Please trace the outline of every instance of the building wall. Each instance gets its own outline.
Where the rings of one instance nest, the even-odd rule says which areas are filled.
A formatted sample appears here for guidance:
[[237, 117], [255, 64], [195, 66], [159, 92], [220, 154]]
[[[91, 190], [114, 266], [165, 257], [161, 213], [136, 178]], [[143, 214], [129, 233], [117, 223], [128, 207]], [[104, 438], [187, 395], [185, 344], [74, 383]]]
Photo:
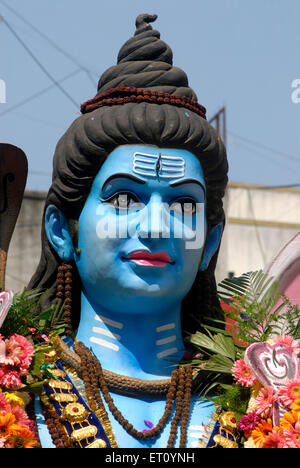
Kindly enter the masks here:
[[230, 273], [238, 276], [245, 272], [263, 269], [291, 238], [300, 231], [300, 190], [293, 188], [271, 188], [246, 184], [230, 183], [228, 187], [225, 199], [226, 223], [224, 238], [220, 251], [217, 272], [218, 282]]
[[[244, 184], [230, 183], [225, 196], [224, 205], [227, 220], [220, 250], [216, 275], [218, 283], [232, 272], [236, 276], [249, 271], [253, 271], [264, 268], [287, 242], [292, 237], [300, 230], [300, 189], [273, 189]], [[29, 191], [25, 193], [20, 213], [10, 246], [6, 272], [6, 287], [18, 292], [27, 285], [39, 262], [41, 243], [40, 237], [43, 209], [47, 193]]]
[[21, 291], [28, 283], [38, 264], [41, 250], [41, 229], [43, 210], [46, 197], [46, 193], [40, 192], [36, 192], [26, 191], [24, 196], [20, 212], [10, 245], [8, 255], [6, 270], [6, 288], [11, 289], [15, 292]]

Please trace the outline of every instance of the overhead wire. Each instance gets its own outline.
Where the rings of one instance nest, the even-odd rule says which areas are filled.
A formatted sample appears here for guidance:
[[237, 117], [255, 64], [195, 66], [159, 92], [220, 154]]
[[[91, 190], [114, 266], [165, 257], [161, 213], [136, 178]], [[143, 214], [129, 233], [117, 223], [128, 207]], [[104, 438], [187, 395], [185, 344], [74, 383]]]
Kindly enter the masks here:
[[87, 67], [85, 65], [81, 64], [79, 60], [71, 54], [65, 50], [58, 44], [38, 28], [12, 7], [5, 2], [4, 0], [0, 0], [1, 5], [2, 4], [11, 12], [34, 31], [37, 34], [47, 42], [55, 49], [83, 70], [86, 74], [94, 86], [98, 86], [97, 85], [91, 74], [97, 74], [91, 70]]
[[239, 135], [231, 131], [228, 131], [228, 135], [229, 134], [238, 139], [258, 148], [278, 155], [286, 159], [288, 159], [299, 164], [300, 162], [300, 157], [295, 156], [285, 152], [280, 151], [276, 149], [260, 143], [248, 138]]
[[[20, 101], [12, 106], [11, 106], [2, 112], [0, 113], [0, 117], [9, 113], [28, 103], [36, 98], [41, 96], [52, 89], [56, 87], [56, 83], [53, 83], [45, 88], [24, 99], [24, 100]], [[82, 72], [82, 68], [78, 68], [72, 72], [64, 76], [64, 77], [57, 81], [59, 84], [75, 76], [80, 72]]]
[[26, 51], [30, 56], [32, 59], [36, 64], [43, 72], [53, 83], [65, 96], [67, 99], [71, 101], [76, 108], [78, 108], [78, 104], [77, 102], [60, 84], [44, 66], [20, 37], [11, 26], [3, 16], [1, 14], [0, 18], [13, 35]]

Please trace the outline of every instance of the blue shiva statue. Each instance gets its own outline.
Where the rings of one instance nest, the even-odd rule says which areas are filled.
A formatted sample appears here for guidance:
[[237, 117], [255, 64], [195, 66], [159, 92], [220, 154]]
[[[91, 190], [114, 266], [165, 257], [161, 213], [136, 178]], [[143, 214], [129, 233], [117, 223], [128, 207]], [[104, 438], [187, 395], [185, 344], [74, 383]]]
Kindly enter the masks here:
[[[184, 338], [186, 333], [195, 332], [207, 318], [216, 315], [217, 298], [214, 272], [224, 224], [222, 201], [227, 182], [227, 160], [224, 145], [205, 117], [205, 110], [198, 102], [184, 72], [172, 65], [172, 52], [149, 23], [155, 20], [157, 16], [141, 15], [136, 20], [136, 34], [120, 49], [117, 65], [110, 68], [100, 78], [96, 97], [81, 106], [82, 114], [71, 126], [58, 143], [54, 157], [53, 179], [46, 202], [42, 232], [42, 250], [40, 262], [29, 286], [48, 289], [43, 306], [51, 304], [58, 297], [65, 297], [67, 314], [72, 330], [64, 340], [57, 340], [59, 360], [55, 361], [57, 379], [45, 388], [45, 398], [35, 403], [42, 447], [59, 446], [53, 430], [64, 424], [65, 446], [139, 448], [196, 447], [213, 410], [211, 403], [201, 400], [193, 392], [192, 369], [182, 357], [187, 355]], [[187, 364], [177, 367], [180, 361]]]

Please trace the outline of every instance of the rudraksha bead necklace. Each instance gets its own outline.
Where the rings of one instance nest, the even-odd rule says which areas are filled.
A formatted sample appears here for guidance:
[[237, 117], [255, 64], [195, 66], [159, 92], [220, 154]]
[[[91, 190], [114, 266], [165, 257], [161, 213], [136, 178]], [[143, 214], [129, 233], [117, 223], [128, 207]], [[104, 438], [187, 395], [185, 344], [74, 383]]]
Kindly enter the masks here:
[[[176, 368], [172, 373], [169, 389], [166, 398], [166, 403], [164, 412], [157, 425], [152, 429], [146, 432], [136, 430], [133, 426], [122, 414], [116, 406], [110, 394], [103, 374], [102, 367], [99, 361], [82, 342], [76, 342], [74, 345], [75, 352], [81, 357], [82, 368], [81, 372], [89, 400], [93, 400], [101, 404], [100, 388], [109, 408], [114, 417], [128, 434], [140, 440], [156, 437], [161, 433], [170, 417], [172, 412], [174, 398], [176, 403], [176, 409], [171, 424], [170, 434], [167, 447], [171, 449], [174, 445], [178, 426], [181, 419], [181, 427], [180, 448], [184, 448], [186, 444], [187, 435], [187, 429], [192, 388], [192, 368], [188, 365]], [[94, 381], [97, 376], [98, 382]]]

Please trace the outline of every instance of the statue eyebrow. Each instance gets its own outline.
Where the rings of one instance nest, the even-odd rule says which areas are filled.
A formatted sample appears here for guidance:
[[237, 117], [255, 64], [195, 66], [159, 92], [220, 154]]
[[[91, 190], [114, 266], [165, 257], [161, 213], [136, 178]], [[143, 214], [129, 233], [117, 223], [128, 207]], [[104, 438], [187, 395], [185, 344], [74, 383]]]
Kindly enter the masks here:
[[144, 184], [147, 183], [143, 180], [130, 174], [124, 173], [117, 173], [119, 174], [114, 174], [107, 179], [104, 183], [102, 187], [102, 191], [105, 188], [106, 184], [110, 182], [112, 180], [119, 178], [126, 178], [131, 180], [140, 184]]
[[198, 180], [194, 179], [185, 179], [175, 182], [172, 183], [169, 185], [173, 187], [189, 183], [197, 184], [200, 185], [204, 192], [206, 192], [206, 190], [204, 186]]

